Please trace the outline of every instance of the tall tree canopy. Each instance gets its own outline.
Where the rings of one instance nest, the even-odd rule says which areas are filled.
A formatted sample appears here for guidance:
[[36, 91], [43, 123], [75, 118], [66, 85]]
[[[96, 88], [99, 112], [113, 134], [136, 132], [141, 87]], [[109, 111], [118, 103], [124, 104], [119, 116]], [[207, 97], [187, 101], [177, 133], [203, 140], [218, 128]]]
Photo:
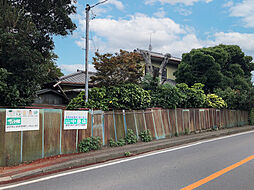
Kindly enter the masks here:
[[177, 71], [173, 74], [177, 77], [176, 78], [177, 83], [185, 83], [189, 85], [193, 85], [195, 83], [201, 83], [205, 84], [205, 92], [213, 92], [216, 88], [224, 89], [228, 87], [239, 90], [247, 90], [252, 87], [251, 78], [251, 71], [254, 70], [254, 64], [251, 56], [246, 56], [242, 51], [239, 46], [235, 45], [218, 45], [218, 46], [206, 48], [197, 49], [193, 49], [188, 53], [183, 54], [182, 61], [179, 66]]
[[120, 49], [120, 53], [110, 54], [102, 54], [96, 53], [94, 59], [93, 57], [93, 62], [94, 66], [97, 71], [95, 75], [91, 77], [92, 82], [94, 82], [97, 86], [101, 87], [102, 86], [113, 86], [121, 84], [132, 83], [137, 84], [141, 82], [141, 77], [143, 76], [144, 68], [144, 67], [140, 62], [142, 59], [141, 55], [137, 53], [133, 52], [128, 52]]
[[52, 39], [52, 35], [65, 35], [75, 29], [75, 25], [73, 24], [68, 16], [70, 14], [75, 12], [75, 8], [69, 0], [57, 1], [49, 1], [15, 0], [0, 0], [0, 79], [1, 83], [0, 90], [0, 105], [16, 106], [19, 105], [28, 105], [32, 103], [37, 91], [43, 83], [53, 80], [62, 75], [60, 70], [55, 63], [56, 56], [53, 52], [54, 44]]

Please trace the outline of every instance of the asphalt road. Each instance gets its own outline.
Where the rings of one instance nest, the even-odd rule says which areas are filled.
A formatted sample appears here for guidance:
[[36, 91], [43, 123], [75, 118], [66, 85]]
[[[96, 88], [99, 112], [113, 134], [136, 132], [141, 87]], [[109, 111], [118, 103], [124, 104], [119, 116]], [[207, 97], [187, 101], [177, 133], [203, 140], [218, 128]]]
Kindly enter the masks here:
[[[120, 161], [120, 163], [111, 163], [105, 166], [103, 165], [96, 166], [96, 168], [91, 167], [85, 171], [75, 173], [51, 178], [46, 180], [11, 188], [17, 190], [81, 190], [85, 189], [90, 190], [149, 190], [177, 190], [188, 186], [194, 183], [201, 184], [200, 180], [237, 163], [242, 160], [254, 155], [254, 132], [246, 134], [240, 135], [208, 142], [160, 153], [138, 158], [133, 157], [127, 158], [128, 160]], [[218, 175], [214, 180], [208, 178], [205, 183], [194, 189], [211, 190], [254, 190], [254, 159], [250, 158], [248, 162], [240, 164], [233, 169], [229, 170], [222, 175]]]

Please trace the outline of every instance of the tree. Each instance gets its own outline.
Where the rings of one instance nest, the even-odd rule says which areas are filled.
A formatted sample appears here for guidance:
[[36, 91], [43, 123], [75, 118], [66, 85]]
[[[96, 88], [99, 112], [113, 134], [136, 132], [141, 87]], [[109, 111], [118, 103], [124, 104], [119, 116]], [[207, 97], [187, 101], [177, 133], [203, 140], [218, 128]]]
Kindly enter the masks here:
[[239, 46], [233, 45], [218, 45], [218, 46], [206, 48], [197, 49], [193, 49], [188, 53], [183, 54], [182, 61], [179, 66], [177, 71], [173, 74], [176, 76], [176, 83], [185, 83], [189, 85], [193, 85], [195, 83], [200, 83], [205, 84], [204, 90], [207, 92], [212, 92], [218, 88], [224, 89], [228, 87], [235, 89], [241, 90], [243, 89], [247, 90], [251, 88], [251, 71], [254, 70], [254, 65], [252, 62], [252, 57], [246, 56], [242, 51]]
[[120, 53], [111, 54], [107, 53], [108, 54], [102, 54], [102, 55], [97, 52], [95, 53], [95, 57], [93, 58], [93, 62], [94, 66], [97, 71], [95, 75], [91, 77], [91, 81], [97, 86], [101, 87], [102, 86], [113, 86], [121, 84], [132, 83], [136, 84], [140, 83], [144, 70], [143, 65], [139, 62], [143, 59], [142, 58], [138, 53], [120, 50]]
[[38, 30], [32, 19], [31, 15], [27, 13], [25, 9], [11, 4], [15, 2], [1, 1], [0, 4], [0, 65], [2, 81], [3, 81], [8, 90], [5, 91], [5, 96], [10, 98], [0, 98], [0, 105], [8, 105], [12, 106], [23, 105], [28, 105], [32, 103], [37, 91], [43, 83], [56, 78], [61, 75], [60, 69], [56, 67], [54, 60], [55, 56], [51, 49], [39, 43], [45, 35], [39, 30]]

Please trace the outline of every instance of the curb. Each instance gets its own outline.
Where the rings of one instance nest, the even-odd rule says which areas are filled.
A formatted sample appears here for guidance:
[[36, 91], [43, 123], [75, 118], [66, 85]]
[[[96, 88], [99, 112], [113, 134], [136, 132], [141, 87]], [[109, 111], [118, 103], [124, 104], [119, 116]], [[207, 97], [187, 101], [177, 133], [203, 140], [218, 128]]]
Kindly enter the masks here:
[[210, 139], [223, 136], [254, 130], [254, 127], [250, 126], [243, 128], [234, 128], [226, 130], [221, 130], [217, 132], [208, 132], [196, 134], [189, 136], [184, 136], [180, 139], [176, 138], [166, 139], [159, 140], [155, 142], [153, 141], [149, 143], [143, 143], [139, 145], [135, 146], [127, 147], [129, 146], [119, 148], [114, 152], [104, 152], [104, 153], [88, 157], [83, 157], [49, 166], [47, 167], [36, 169], [13, 175], [4, 177], [0, 177], [0, 184], [5, 184], [10, 183], [14, 181], [19, 181], [25, 178], [30, 178], [35, 177], [39, 175], [44, 175], [57, 172], [66, 170], [85, 166], [104, 162], [125, 157], [125, 152], [130, 152], [134, 156], [140, 154], [158, 150], [163, 149], [169, 148], [185, 144], [196, 142], [201, 140]]

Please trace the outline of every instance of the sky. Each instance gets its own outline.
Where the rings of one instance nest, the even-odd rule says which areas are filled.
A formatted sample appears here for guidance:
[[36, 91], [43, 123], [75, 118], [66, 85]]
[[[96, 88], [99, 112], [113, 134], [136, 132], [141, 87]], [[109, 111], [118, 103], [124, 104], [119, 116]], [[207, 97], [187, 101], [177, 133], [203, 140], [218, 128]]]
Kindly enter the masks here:
[[[93, 8], [90, 13], [89, 52], [89, 70], [94, 71], [92, 63], [92, 58], [95, 52], [104, 53], [116, 53], [121, 49], [131, 51], [135, 49], [148, 49], [151, 36], [152, 51], [165, 54], [170, 53], [173, 57], [177, 57], [181, 58], [182, 54], [188, 52], [192, 49], [213, 46], [221, 44], [228, 44], [239, 45], [246, 54], [254, 57], [254, 16], [253, 12], [254, 8], [254, 0], [108, 0], [108, 1]], [[77, 8], [77, 14], [71, 16], [73, 22], [77, 25], [77, 29], [72, 34], [65, 37], [54, 36], [55, 48], [55, 52], [58, 56], [57, 64], [65, 75], [74, 72], [78, 69], [84, 69], [85, 4], [89, 4], [91, 6], [99, 2], [98, 0], [78, 0], [74, 3]]]

